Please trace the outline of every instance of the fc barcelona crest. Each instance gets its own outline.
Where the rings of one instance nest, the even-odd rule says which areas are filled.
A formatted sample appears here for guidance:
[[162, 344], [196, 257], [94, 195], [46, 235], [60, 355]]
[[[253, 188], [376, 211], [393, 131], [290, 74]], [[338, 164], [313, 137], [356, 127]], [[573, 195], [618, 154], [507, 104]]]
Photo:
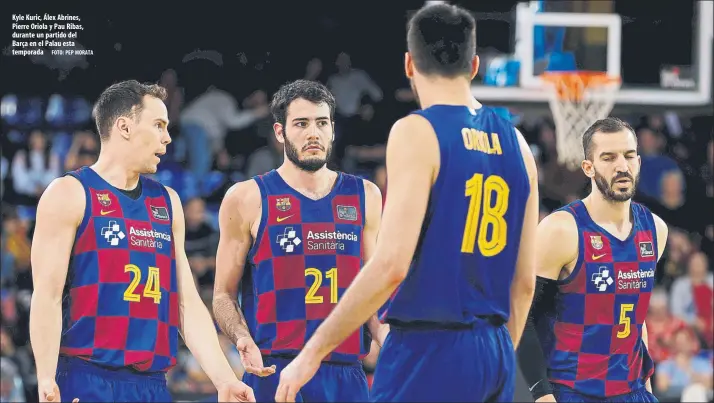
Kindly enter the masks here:
[[100, 204], [105, 207], [110, 205], [111, 204], [111, 200], [108, 193], [96, 193], [97, 198]]
[[603, 244], [602, 237], [598, 235], [599, 236], [590, 236], [591, 244], [594, 249], [599, 250], [603, 248]]
[[290, 210], [291, 206], [290, 199], [289, 197], [286, 197], [282, 198], [277, 198], [276, 203], [276, 208], [281, 211], [284, 212]]

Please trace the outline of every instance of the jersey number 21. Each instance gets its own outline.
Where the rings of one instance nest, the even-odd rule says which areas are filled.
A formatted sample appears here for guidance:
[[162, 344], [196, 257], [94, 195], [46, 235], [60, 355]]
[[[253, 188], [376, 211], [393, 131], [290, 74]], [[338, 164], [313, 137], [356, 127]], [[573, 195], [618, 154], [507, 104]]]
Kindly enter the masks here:
[[501, 253], [507, 243], [507, 223], [504, 216], [508, 208], [509, 188], [504, 179], [497, 175], [491, 175], [484, 179], [484, 174], [474, 174], [465, 184], [465, 196], [469, 198], [468, 214], [466, 219], [462, 243], [461, 252], [473, 254], [476, 243], [481, 254], [485, 257], [491, 257]]

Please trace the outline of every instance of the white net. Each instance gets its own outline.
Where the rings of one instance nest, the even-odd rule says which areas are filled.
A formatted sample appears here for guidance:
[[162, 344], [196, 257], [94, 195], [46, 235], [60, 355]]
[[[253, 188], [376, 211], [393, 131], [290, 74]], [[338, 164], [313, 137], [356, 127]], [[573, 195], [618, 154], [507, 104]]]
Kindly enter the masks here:
[[614, 105], [616, 94], [620, 86], [618, 79], [613, 79], [603, 75], [594, 76], [575, 73], [564, 73], [560, 74], [551, 74], [545, 82], [545, 88], [549, 93], [549, 102], [556, 129], [556, 138], [558, 157], [559, 162], [573, 170], [578, 169], [584, 157], [582, 149], [582, 136], [588, 127], [598, 120], [607, 117]]

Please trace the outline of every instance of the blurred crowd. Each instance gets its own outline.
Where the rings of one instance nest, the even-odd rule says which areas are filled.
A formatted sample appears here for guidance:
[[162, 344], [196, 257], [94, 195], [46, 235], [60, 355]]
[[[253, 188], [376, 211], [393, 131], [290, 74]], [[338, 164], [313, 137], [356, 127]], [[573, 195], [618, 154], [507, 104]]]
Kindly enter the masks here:
[[[636, 128], [642, 160], [642, 170], [637, 198], [668, 222], [670, 231], [666, 253], [661, 259], [647, 319], [650, 351], [658, 366], [653, 384], [661, 401], [685, 401], [712, 396], [712, 351], [714, 344], [712, 255], [714, 240], [711, 205], [714, 144], [711, 138], [711, 116], [699, 120], [668, 113], [644, 116], [621, 116]], [[36, 401], [36, 380], [28, 327], [29, 302], [32, 289], [30, 252], [36, 202], [48, 184], [62, 173], [96, 161], [100, 146], [91, 119], [91, 99], [58, 93], [48, 98], [7, 95], [2, 98], [2, 233], [1, 310], [1, 401]], [[282, 163], [283, 149], [274, 138], [268, 108], [270, 93], [266, 89], [238, 95], [211, 84], [202, 94], [187, 99], [176, 71], [166, 70], [154, 78], [168, 90], [167, 104], [173, 141], [154, 178], [176, 189], [183, 201], [186, 214], [186, 251], [205, 302], [210, 308], [218, 238], [216, 214], [223, 195], [231, 184], [271, 170]], [[331, 61], [314, 59], [306, 65], [304, 78], [323, 81], [336, 96], [336, 138], [331, 166], [375, 181], [386, 198], [385, 141], [393, 119], [417, 107], [409, 87], [387, 95], [365, 70], [353, 67], [348, 53], [340, 53]], [[562, 205], [586, 195], [590, 183], [580, 171], [571, 171], [557, 163], [556, 135], [552, 120], [541, 118], [519, 120], [519, 128], [530, 143], [540, 169], [541, 218]], [[171, 390], [186, 400], [215, 392], [211, 383], [191, 354], [182, 347], [177, 365], [169, 374]], [[237, 374], [242, 373], [238, 352], [223, 335], [220, 341]], [[364, 362], [368, 372], [374, 368], [374, 356]]]

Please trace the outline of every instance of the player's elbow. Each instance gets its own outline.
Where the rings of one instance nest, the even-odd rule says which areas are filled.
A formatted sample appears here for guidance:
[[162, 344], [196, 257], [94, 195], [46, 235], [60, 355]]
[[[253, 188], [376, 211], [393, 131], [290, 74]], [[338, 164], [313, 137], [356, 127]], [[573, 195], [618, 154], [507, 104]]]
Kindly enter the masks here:
[[531, 301], [534, 295], [536, 286], [536, 279], [535, 268], [527, 270], [521, 270], [517, 272], [512, 285], [512, 294], [520, 299]]
[[393, 258], [385, 261], [384, 265], [386, 268], [385, 272], [387, 277], [387, 280], [390, 285], [398, 285], [402, 283], [406, 277], [409, 269], [409, 263], [401, 260], [397, 258]]

